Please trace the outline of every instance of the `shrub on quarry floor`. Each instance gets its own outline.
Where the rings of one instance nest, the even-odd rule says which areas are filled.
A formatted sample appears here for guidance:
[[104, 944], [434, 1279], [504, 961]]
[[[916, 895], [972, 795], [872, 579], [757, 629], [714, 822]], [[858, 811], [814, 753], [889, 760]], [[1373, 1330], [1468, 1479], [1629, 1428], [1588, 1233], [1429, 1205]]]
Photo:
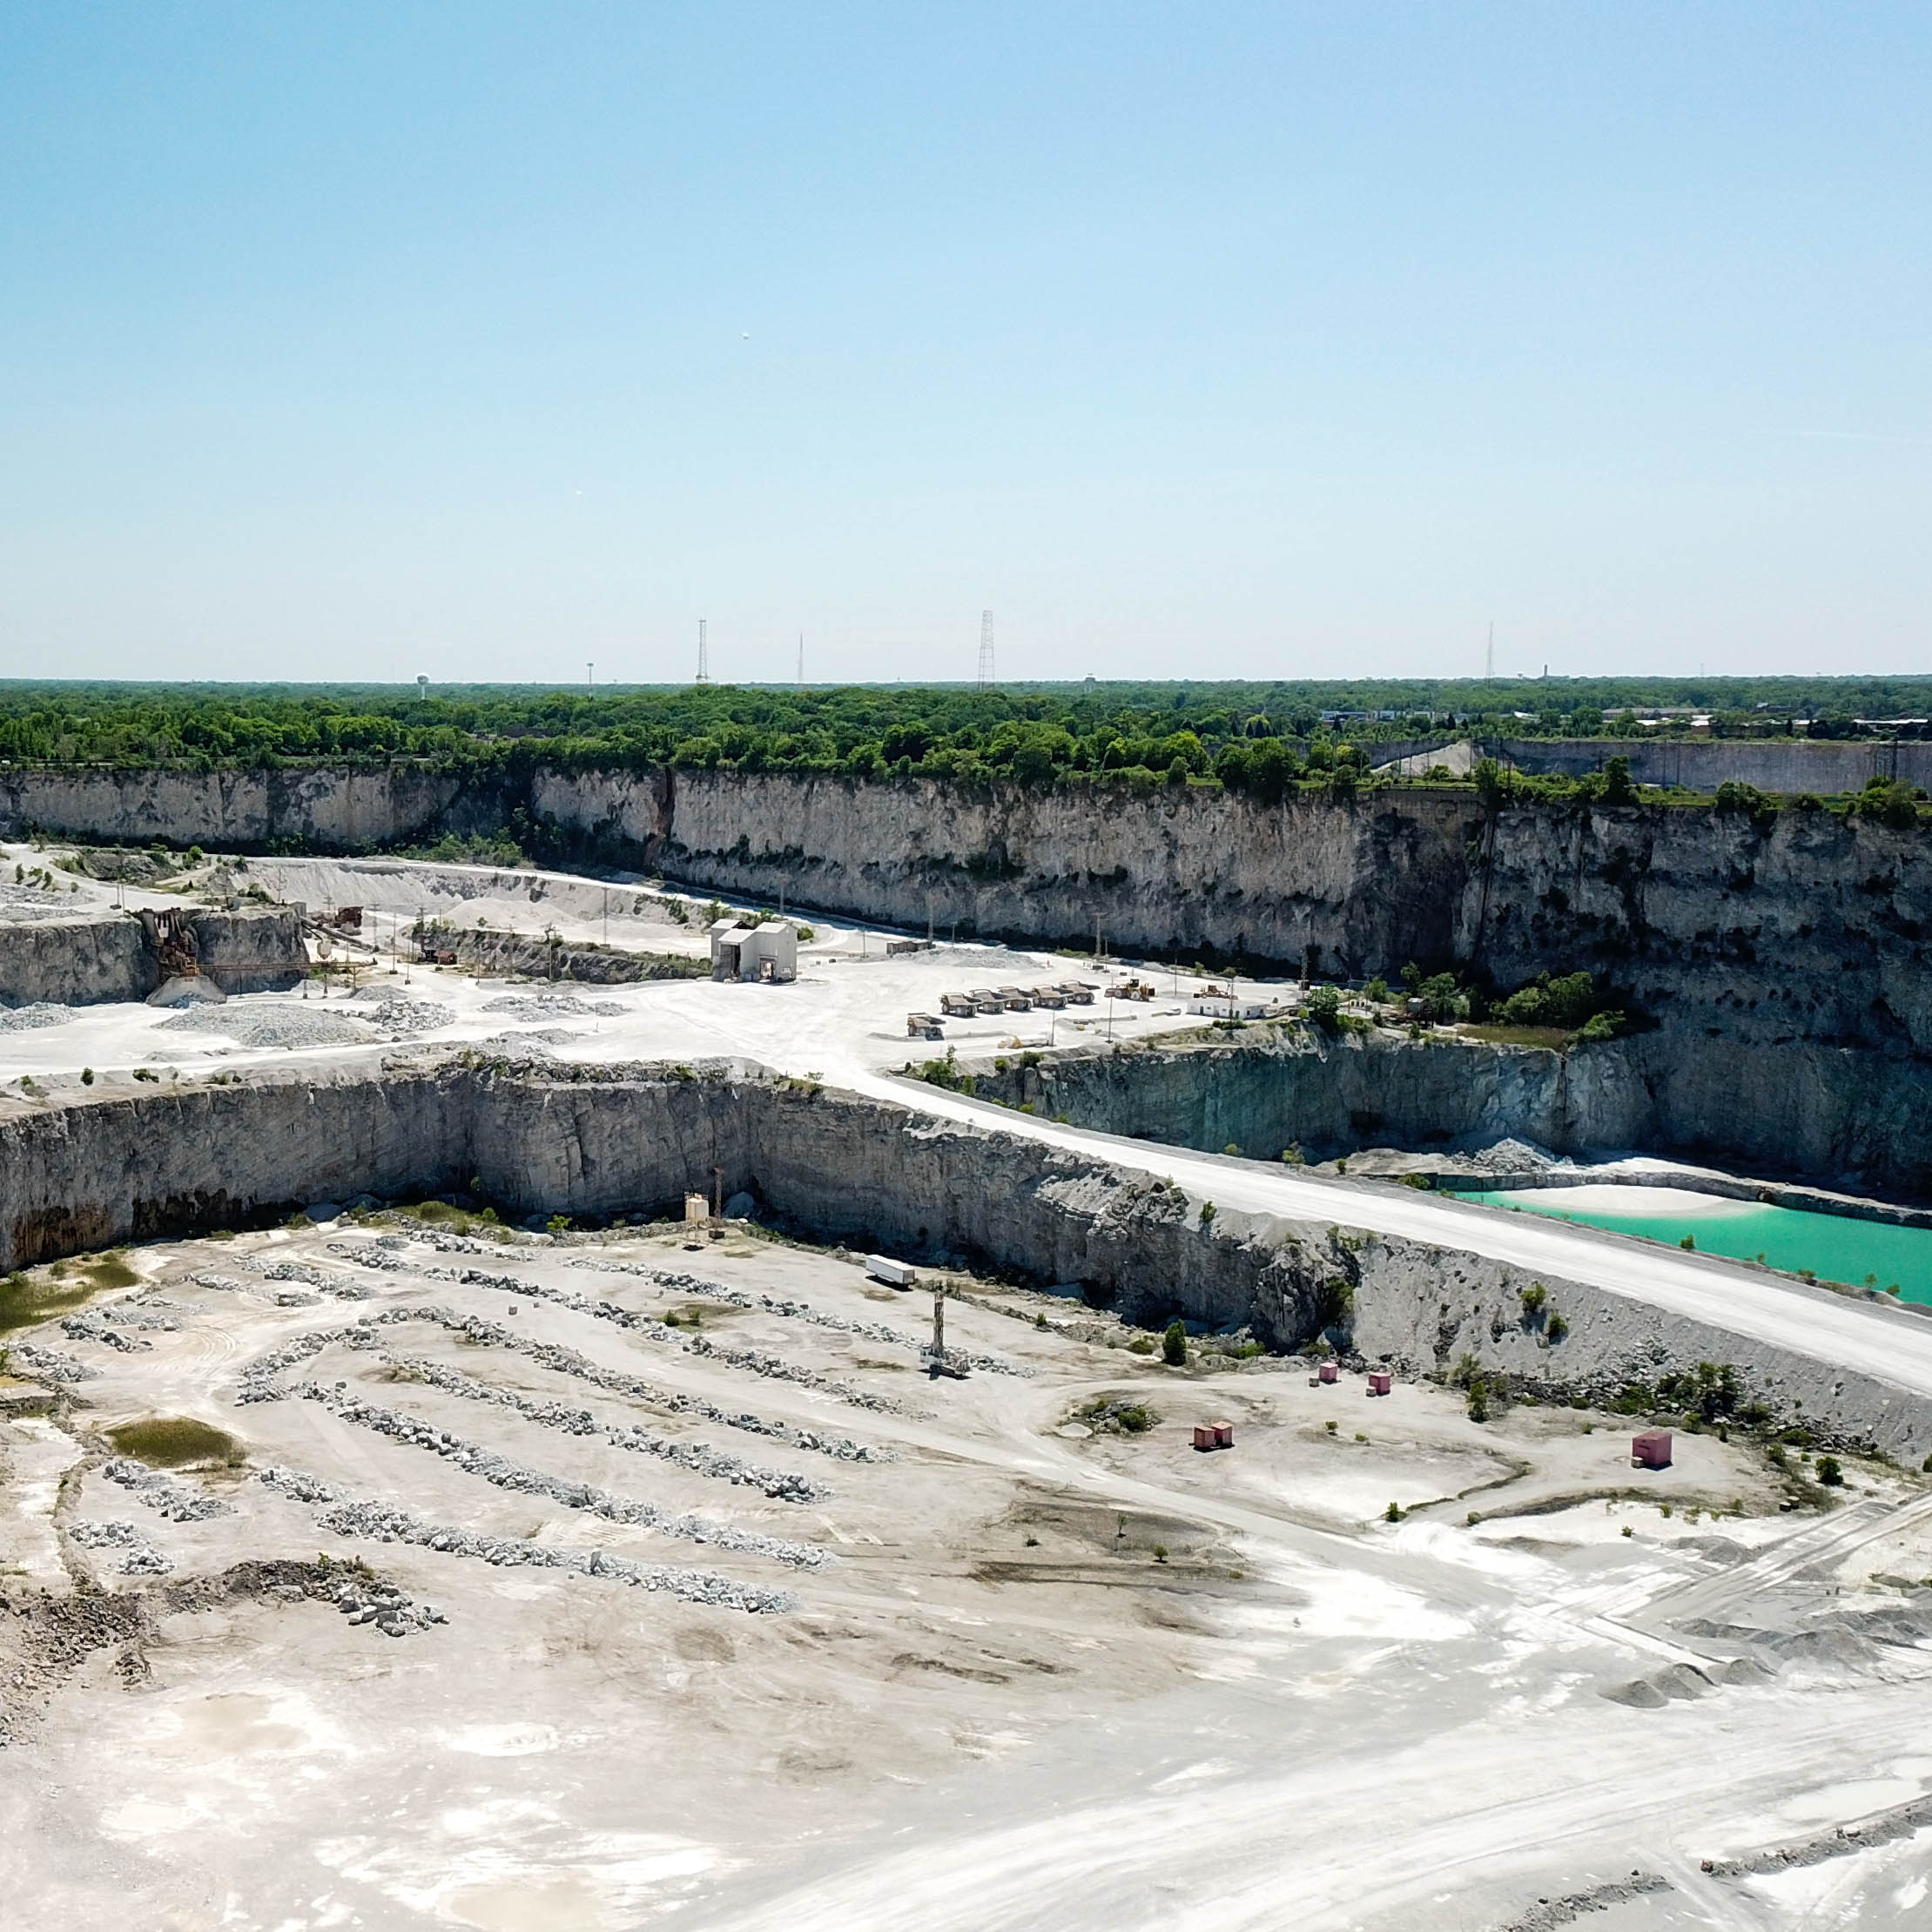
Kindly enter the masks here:
[[237, 1466], [246, 1459], [243, 1444], [227, 1431], [192, 1417], [146, 1417], [109, 1429], [106, 1434], [122, 1453], [155, 1467], [181, 1467], [200, 1464]]

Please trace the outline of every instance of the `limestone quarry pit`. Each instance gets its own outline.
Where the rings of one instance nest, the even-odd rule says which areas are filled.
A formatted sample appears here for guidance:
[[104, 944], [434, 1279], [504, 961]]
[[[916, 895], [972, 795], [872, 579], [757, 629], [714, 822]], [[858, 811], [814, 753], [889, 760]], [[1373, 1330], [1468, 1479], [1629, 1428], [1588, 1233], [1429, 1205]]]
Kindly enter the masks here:
[[[1202, 1152], [1214, 1103], [1168, 1074], [1140, 1116], [1116, 1044], [1165, 1066], [1195, 984], [1175, 973], [1155, 1000], [948, 1023], [980, 1094], [906, 1080], [905, 1019], [945, 991], [1064, 980], [1080, 962], [989, 946], [885, 956], [885, 934], [819, 919], [793, 985], [516, 983], [376, 953], [353, 998], [240, 989], [187, 1026], [104, 983], [0, 1035], [0, 1870], [10, 1923], [71, 1927], [873, 1928], [1659, 1927], [1927, 1924], [1932, 1816], [1932, 1322], [1908, 1307], [1572, 1226], [1460, 1206], [1395, 1181]], [[387, 862], [394, 918], [433, 891], [507, 930], [604, 943], [607, 882], [468, 882]], [[621, 943], [696, 957], [703, 926], [636, 887]], [[1632, 1467], [1632, 1431], [1672, 1424], [1671, 1466]], [[1056, 1121], [1020, 1073], [1087, 1093]], [[1473, 1104], [1457, 1131], [1473, 1143], [1513, 1124]], [[875, 1249], [911, 1264], [911, 1289], [871, 1278]], [[935, 1289], [944, 1289], [946, 1367], [929, 1372]], [[1546, 1111], [1547, 1081], [1498, 1080]]]

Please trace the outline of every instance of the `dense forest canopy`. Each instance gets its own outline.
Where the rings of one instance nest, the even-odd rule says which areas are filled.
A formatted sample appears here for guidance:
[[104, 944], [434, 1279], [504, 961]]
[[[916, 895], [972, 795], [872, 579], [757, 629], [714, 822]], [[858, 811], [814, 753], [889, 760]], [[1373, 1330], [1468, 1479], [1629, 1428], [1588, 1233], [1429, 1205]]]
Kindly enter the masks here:
[[3, 762], [257, 767], [288, 761], [418, 757], [464, 764], [672, 765], [1035, 780], [1113, 772], [1267, 791], [1369, 762], [1349, 749], [1383, 742], [1464, 735], [1620, 738], [1708, 731], [1719, 736], [1848, 737], [1874, 727], [1921, 736], [1932, 709], [1932, 678], [1765, 678], [1080, 683], [972, 686], [858, 685], [814, 689], [778, 685], [605, 686], [594, 690], [498, 685], [386, 685], [0, 683], [0, 759]]

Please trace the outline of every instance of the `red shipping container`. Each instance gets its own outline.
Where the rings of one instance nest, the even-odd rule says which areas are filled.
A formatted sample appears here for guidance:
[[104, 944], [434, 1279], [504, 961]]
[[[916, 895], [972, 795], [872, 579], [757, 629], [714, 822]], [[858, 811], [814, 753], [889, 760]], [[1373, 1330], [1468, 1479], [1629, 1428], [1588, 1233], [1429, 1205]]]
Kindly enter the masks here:
[[1671, 1430], [1653, 1430], [1634, 1435], [1632, 1445], [1632, 1462], [1636, 1466], [1659, 1470], [1671, 1466], [1673, 1459], [1673, 1441]]
[[1372, 1396], [1386, 1396], [1390, 1392], [1391, 1373], [1385, 1370], [1370, 1370], [1368, 1377], [1369, 1393]]
[[1325, 1384], [1333, 1384], [1338, 1380], [1338, 1368], [1335, 1363], [1324, 1361], [1319, 1365], [1318, 1371], [1319, 1380]]
[[1216, 1430], [1213, 1424], [1195, 1424], [1193, 1430], [1193, 1448], [1197, 1451], [1211, 1451], [1219, 1446]]
[[1223, 1420], [1214, 1423], [1211, 1426], [1215, 1448], [1232, 1448], [1234, 1440], [1234, 1426], [1231, 1422]]

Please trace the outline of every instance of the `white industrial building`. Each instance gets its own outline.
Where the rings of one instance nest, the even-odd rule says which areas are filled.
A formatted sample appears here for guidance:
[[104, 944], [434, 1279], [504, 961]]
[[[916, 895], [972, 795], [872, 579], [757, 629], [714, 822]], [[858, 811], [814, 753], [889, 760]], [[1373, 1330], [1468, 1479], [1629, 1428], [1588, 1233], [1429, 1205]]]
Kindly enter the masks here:
[[766, 921], [752, 926], [724, 918], [708, 927], [714, 981], [759, 981], [778, 983], [792, 981], [797, 974], [798, 929], [786, 920]]

